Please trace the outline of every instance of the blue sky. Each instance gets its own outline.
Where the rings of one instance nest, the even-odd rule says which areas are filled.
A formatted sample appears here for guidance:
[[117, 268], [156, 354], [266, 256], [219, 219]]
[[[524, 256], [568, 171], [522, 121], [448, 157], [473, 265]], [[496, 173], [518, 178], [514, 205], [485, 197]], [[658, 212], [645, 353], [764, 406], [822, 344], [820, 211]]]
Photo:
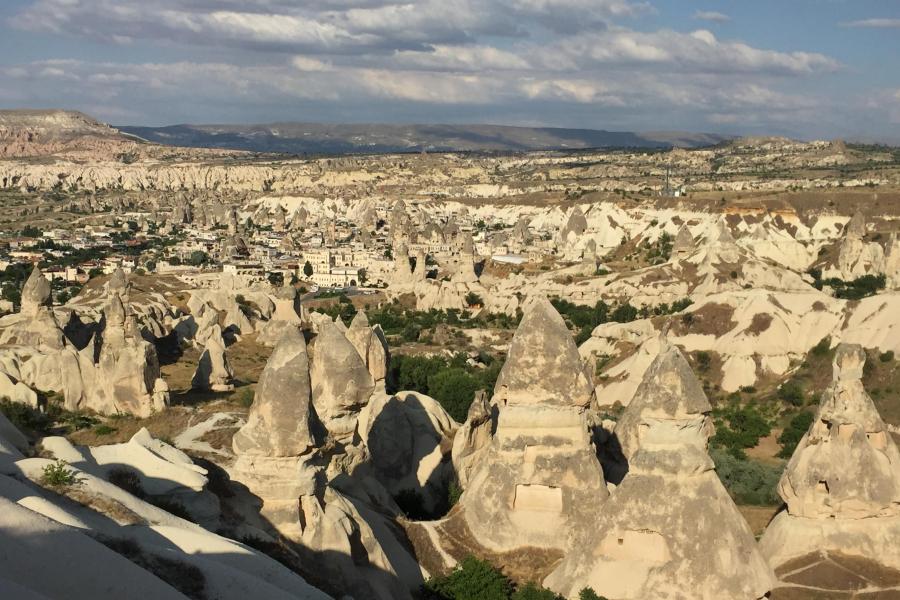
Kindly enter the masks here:
[[680, 130], [818, 138], [874, 139], [900, 143], [900, 2], [894, 0], [452, 0], [5, 0], [0, 6], [0, 107], [57, 107], [77, 109], [114, 124], [241, 123], [287, 120], [337, 122], [478, 122], [643, 131]]

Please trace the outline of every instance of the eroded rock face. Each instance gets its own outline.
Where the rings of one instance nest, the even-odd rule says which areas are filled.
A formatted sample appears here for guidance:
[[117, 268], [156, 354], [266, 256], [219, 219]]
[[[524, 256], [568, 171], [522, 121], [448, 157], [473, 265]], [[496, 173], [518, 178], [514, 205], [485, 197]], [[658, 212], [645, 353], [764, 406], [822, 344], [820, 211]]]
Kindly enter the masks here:
[[[122, 413], [145, 417], [164, 409], [168, 403], [168, 389], [161, 384], [159, 363], [155, 347], [144, 339], [137, 328], [134, 316], [128, 315], [119, 294], [113, 293], [104, 312], [105, 321], [96, 362], [91, 370], [87, 363], [89, 347], [79, 353], [80, 383], [84, 393], [65, 393], [67, 408], [88, 408], [104, 414], [115, 414]], [[78, 402], [78, 406], [70, 406], [70, 396]], [[75, 380], [65, 385], [78, 385]]]
[[509, 551], [526, 547], [566, 550], [575, 531], [593, 522], [593, 515], [609, 495], [589, 432], [587, 408], [594, 396], [591, 381], [586, 376], [573, 339], [559, 315], [545, 298], [536, 298], [529, 305], [514, 338], [507, 361], [499, 377], [492, 402], [497, 410], [494, 434], [470, 476], [469, 484], [461, 500], [464, 517], [471, 531], [477, 533], [479, 543], [495, 551]]
[[335, 324], [326, 321], [320, 324], [314, 347], [314, 358], [310, 372], [313, 402], [317, 414], [330, 433], [338, 439], [352, 436], [355, 429], [359, 410], [366, 404], [375, 387], [374, 380], [361, 356], [353, 345]]
[[900, 515], [900, 454], [872, 401], [862, 386], [862, 370], [866, 359], [864, 350], [858, 345], [841, 344], [835, 353], [833, 383], [822, 399], [814, 424], [798, 446], [779, 484], [779, 492], [785, 500], [792, 515], [810, 518], [861, 518]]
[[779, 493], [788, 505], [770, 524], [761, 541], [761, 546], [774, 567], [794, 557], [817, 551], [836, 551], [875, 558], [890, 566], [900, 565], [900, 554], [896, 550], [900, 541], [900, 454], [887, 428], [861, 383], [865, 352], [859, 345], [841, 344], [835, 353], [833, 382], [824, 395], [814, 421], [789, 462], [779, 484]]
[[28, 315], [35, 315], [41, 308], [50, 306], [51, 300], [51, 288], [50, 283], [43, 275], [39, 268], [36, 265], [23, 287], [21, 293], [21, 313]]
[[214, 391], [229, 391], [234, 389], [233, 381], [233, 372], [227, 361], [225, 343], [219, 326], [215, 325], [206, 337], [204, 350], [200, 358], [192, 380], [192, 387], [198, 389], [208, 389]]
[[387, 374], [389, 362], [389, 352], [387, 343], [380, 325], [370, 326], [365, 312], [360, 309], [354, 317], [345, 335], [357, 351], [360, 356], [364, 361], [374, 381], [383, 384]]
[[562, 318], [546, 298], [539, 297], [532, 300], [525, 313], [511, 345], [506, 362], [498, 377], [493, 402], [505, 405], [532, 405], [573, 407], [588, 407], [594, 395], [593, 385], [583, 365], [576, 345]]
[[[710, 411], [710, 406], [701, 386], [681, 352], [663, 340], [661, 350], [645, 373], [632, 401], [619, 419], [615, 428], [615, 434], [625, 459], [629, 460], [641, 446], [641, 425], [649, 418], [660, 418], [676, 420], [688, 420], [700, 417]], [[711, 421], [707, 419], [703, 421], [708, 430], [706, 434], [711, 435], [715, 432]]]
[[36, 265], [21, 291], [21, 308], [19, 313], [0, 318], [0, 344], [12, 344], [54, 351], [62, 350], [67, 344], [60, 324], [51, 308], [51, 285]]
[[[637, 424], [640, 444], [631, 457], [629, 474], [599, 511], [595, 511], [592, 522], [580, 529], [573, 549], [543, 584], [573, 600], [584, 586], [592, 587], [599, 595], [624, 600], [667, 600], [672, 598], [754, 600], [764, 597], [774, 587], [774, 574], [758, 550], [752, 533], [718, 478], [706, 450], [711, 408], [691, 371], [685, 369], [679, 350], [669, 347], [649, 369], [642, 391], [652, 396], [639, 399], [644, 408]], [[678, 400], [677, 395], [692, 396]]]
[[472, 472], [476, 469], [487, 446], [491, 442], [492, 418], [492, 408], [484, 391], [478, 391], [468, 410], [466, 421], [461, 425], [453, 439], [452, 460], [457, 479], [463, 488], [467, 487]]
[[288, 327], [272, 353], [260, 378], [247, 424], [236, 433], [233, 439], [233, 447], [236, 454], [258, 455], [272, 457], [299, 456], [316, 444], [314, 432], [315, 415], [312, 409], [309, 364], [305, 339], [298, 327]]
[[672, 249], [672, 257], [676, 259], [684, 258], [694, 251], [695, 247], [693, 236], [690, 231], [686, 226], [682, 226], [675, 237]]
[[394, 497], [405, 491], [414, 491], [421, 496], [425, 510], [433, 510], [441, 499], [448, 480], [452, 474], [452, 464], [449, 458], [449, 449], [457, 425], [436, 400], [415, 392], [401, 392], [394, 395], [376, 394], [360, 416], [359, 434], [368, 451], [370, 464], [377, 479]]

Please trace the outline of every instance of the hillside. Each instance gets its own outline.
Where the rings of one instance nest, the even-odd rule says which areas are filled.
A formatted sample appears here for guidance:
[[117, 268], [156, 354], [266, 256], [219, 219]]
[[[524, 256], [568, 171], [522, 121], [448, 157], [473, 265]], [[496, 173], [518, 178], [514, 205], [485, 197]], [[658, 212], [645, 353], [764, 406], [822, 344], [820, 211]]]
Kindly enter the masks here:
[[720, 135], [677, 132], [638, 133], [583, 129], [539, 128], [490, 125], [463, 125], [323, 124], [294, 122], [259, 125], [179, 125], [160, 127], [119, 126], [120, 130], [160, 144], [191, 147], [232, 149], [259, 152], [279, 152], [297, 154], [375, 153], [429, 151], [524, 151], [624, 147], [646, 148], [695, 147], [717, 144], [729, 138]]

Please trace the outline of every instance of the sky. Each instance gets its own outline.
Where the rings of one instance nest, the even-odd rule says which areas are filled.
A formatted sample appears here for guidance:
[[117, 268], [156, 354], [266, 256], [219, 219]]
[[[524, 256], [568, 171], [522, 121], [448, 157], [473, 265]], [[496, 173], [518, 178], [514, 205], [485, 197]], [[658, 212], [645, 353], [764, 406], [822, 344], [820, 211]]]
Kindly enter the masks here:
[[686, 131], [754, 135], [784, 135], [801, 139], [842, 138], [900, 143], [900, 0], [75, 0], [1, 0], [0, 5], [0, 108], [75, 108], [111, 124], [162, 125], [185, 123], [266, 123], [279, 121], [413, 123], [483, 123], [638, 131]]

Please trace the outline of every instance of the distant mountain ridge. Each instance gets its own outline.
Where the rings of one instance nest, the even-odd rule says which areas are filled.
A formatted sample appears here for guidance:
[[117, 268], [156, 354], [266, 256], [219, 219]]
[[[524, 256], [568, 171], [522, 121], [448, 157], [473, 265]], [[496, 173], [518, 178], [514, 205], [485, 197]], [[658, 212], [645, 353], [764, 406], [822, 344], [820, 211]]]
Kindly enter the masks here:
[[324, 154], [414, 152], [571, 150], [593, 148], [665, 148], [674, 147], [693, 148], [718, 144], [734, 138], [730, 136], [705, 133], [671, 132], [636, 133], [599, 130], [489, 125], [467, 125], [333, 124], [285, 122], [257, 125], [178, 125], [158, 127], [117, 126], [118, 130], [156, 143], [175, 146], [299, 154]]

